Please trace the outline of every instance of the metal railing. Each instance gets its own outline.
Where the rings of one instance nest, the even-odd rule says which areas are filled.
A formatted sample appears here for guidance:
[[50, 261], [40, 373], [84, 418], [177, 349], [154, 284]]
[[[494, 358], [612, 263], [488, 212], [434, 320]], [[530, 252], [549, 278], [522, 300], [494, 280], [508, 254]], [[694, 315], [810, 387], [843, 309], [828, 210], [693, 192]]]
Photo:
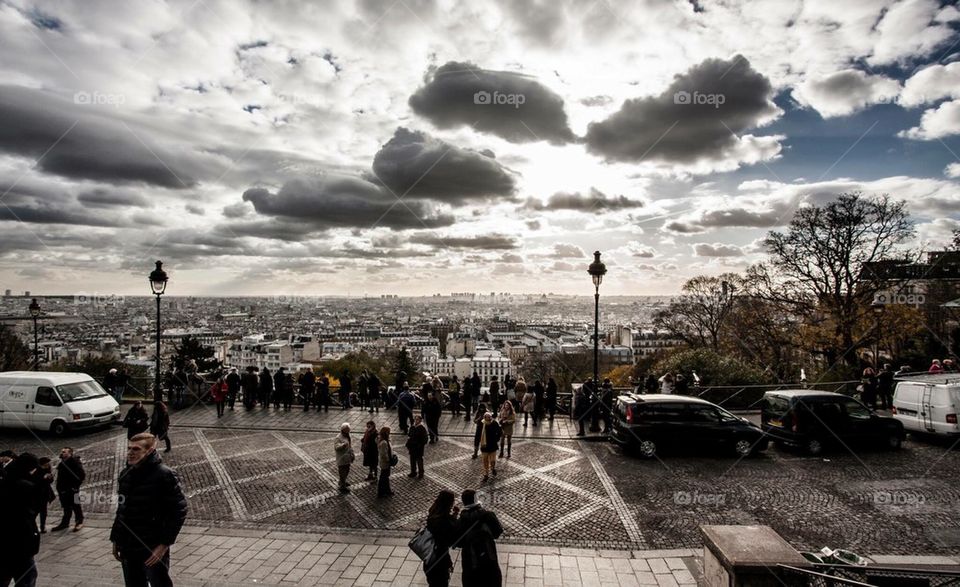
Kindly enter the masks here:
[[954, 587], [960, 585], [960, 571], [944, 569], [930, 569], [876, 566], [871, 565], [863, 566], [823, 564], [817, 564], [811, 569], [793, 567], [788, 565], [778, 565], [779, 570], [784, 578], [798, 580], [798, 582], [787, 581], [788, 586], [796, 584], [814, 587], [831, 587], [835, 585], [843, 586], [890, 587], [894, 586], [901, 587]]

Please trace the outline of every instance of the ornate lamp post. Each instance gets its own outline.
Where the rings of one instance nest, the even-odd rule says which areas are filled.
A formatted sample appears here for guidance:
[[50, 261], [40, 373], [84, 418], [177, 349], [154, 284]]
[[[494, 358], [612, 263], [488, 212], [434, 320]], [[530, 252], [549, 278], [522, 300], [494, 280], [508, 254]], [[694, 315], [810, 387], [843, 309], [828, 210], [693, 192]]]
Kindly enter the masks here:
[[597, 250], [594, 254], [594, 262], [590, 264], [588, 271], [592, 278], [593, 283], [595, 287], [595, 311], [594, 346], [593, 379], [594, 391], [599, 390], [599, 384], [598, 359], [599, 353], [598, 349], [599, 339], [599, 288], [602, 281], [603, 277], [607, 271], [605, 266], [600, 259], [601, 253]]
[[875, 340], [873, 358], [873, 365], [875, 374], [879, 372], [880, 361], [879, 358], [879, 350], [881, 334], [881, 321], [884, 311], [884, 304], [874, 301], [871, 305], [875, 318]]
[[41, 314], [41, 308], [35, 297], [29, 306], [29, 312], [33, 320], [34, 334], [34, 345], [33, 370], [38, 370], [39, 360], [38, 331], [38, 319]]
[[161, 376], [161, 307], [160, 298], [164, 294], [168, 279], [166, 272], [162, 268], [162, 262], [158, 260], [156, 263], [156, 267], [150, 274], [148, 278], [151, 286], [152, 292], [156, 297], [156, 341], [155, 374], [154, 401], [162, 401]]

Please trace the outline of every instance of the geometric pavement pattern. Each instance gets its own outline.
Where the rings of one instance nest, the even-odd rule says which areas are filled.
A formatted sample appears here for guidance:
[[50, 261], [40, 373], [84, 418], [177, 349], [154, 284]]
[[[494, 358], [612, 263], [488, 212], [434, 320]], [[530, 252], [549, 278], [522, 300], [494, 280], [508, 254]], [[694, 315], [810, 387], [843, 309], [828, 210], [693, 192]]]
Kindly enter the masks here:
[[[395, 433], [392, 444], [401, 461], [390, 478], [395, 497], [377, 500], [375, 483], [366, 482], [359, 451], [360, 431], [369, 415], [358, 410], [325, 414], [276, 413], [271, 410], [229, 413], [220, 421], [207, 409], [174, 416], [173, 451], [162, 456], [179, 474], [190, 503], [189, 523], [301, 531], [370, 532], [410, 536], [420, 525], [438, 490], [475, 488], [483, 492], [482, 501], [500, 516], [508, 542], [595, 548], [664, 549], [701, 547], [700, 524], [768, 524], [799, 550], [819, 550], [822, 546], [841, 547], [865, 554], [960, 554], [960, 452], [950, 446], [907, 440], [902, 451], [841, 451], [822, 457], [807, 457], [772, 447], [756, 458], [740, 460], [724, 455], [670, 455], [648, 461], [633, 457], [608, 444], [570, 442], [567, 420], [557, 420], [552, 429], [516, 428], [511, 459], [498, 460], [498, 476], [481, 485], [481, 461], [472, 459], [471, 425], [451, 419], [442, 421], [440, 442], [426, 447], [425, 479], [410, 479], [403, 438]], [[85, 511], [109, 514], [115, 510], [116, 478], [125, 460], [126, 434], [115, 429], [62, 440], [15, 431], [0, 435], [0, 447], [55, 456], [61, 444], [72, 444], [83, 459], [88, 475], [84, 487]], [[351, 495], [339, 495], [333, 449], [334, 431], [344, 419], [351, 422], [357, 459], [351, 471]], [[395, 412], [382, 412], [373, 419], [397, 430]], [[56, 523], [60, 506], [51, 503], [49, 519]]]

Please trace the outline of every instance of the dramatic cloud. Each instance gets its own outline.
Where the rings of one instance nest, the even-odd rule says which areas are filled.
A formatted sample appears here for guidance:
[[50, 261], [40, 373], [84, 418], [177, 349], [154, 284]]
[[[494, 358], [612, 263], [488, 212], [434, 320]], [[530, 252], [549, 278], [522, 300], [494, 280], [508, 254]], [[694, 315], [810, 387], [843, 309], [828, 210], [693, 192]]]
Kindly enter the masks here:
[[463, 249], [496, 250], [516, 249], [519, 244], [513, 237], [495, 234], [466, 237], [449, 236], [445, 237], [433, 234], [419, 234], [411, 237], [409, 242], [413, 244], [427, 245], [440, 249]]
[[591, 188], [588, 196], [580, 193], [557, 193], [551, 196], [546, 203], [530, 197], [525, 204], [526, 208], [539, 211], [568, 210], [573, 210], [585, 212], [609, 210], [616, 210], [641, 207], [646, 204], [643, 200], [630, 199], [623, 195], [610, 197], [595, 188]]
[[953, 135], [960, 134], [960, 100], [945, 102], [935, 109], [929, 109], [924, 112], [921, 118], [920, 125], [898, 133], [900, 137], [917, 140], [934, 140]]
[[370, 228], [381, 226], [398, 230], [420, 228], [430, 228], [452, 225], [455, 219], [450, 215], [439, 213], [431, 204], [421, 201], [399, 201], [381, 187], [356, 177], [330, 174], [320, 179], [298, 179], [287, 182], [276, 194], [262, 188], [252, 188], [243, 193], [243, 200], [252, 203], [257, 212], [270, 216], [301, 220], [319, 228]]
[[950, 163], [944, 170], [944, 174], [948, 177], [953, 178], [960, 178], [960, 162]]
[[494, 134], [514, 143], [545, 141], [558, 144], [574, 141], [575, 137], [569, 127], [563, 101], [557, 94], [530, 77], [516, 73], [481, 69], [472, 63], [452, 61], [427, 73], [424, 84], [409, 99], [409, 104], [415, 113], [428, 119], [439, 128], [450, 128], [467, 125], [478, 131]]
[[449, 202], [462, 202], [469, 199], [488, 198], [492, 196], [510, 196], [515, 188], [515, 178], [498, 163], [490, 152], [482, 153], [459, 148], [420, 132], [400, 127], [376, 155], [372, 166], [374, 175], [399, 197], [410, 198], [429, 198]]
[[212, 156], [158, 143], [151, 132], [135, 121], [125, 119], [114, 113], [116, 109], [88, 104], [81, 100], [77, 103], [46, 92], [14, 86], [0, 86], [0, 151], [37, 160], [39, 169], [67, 177], [98, 180], [110, 182], [142, 182], [175, 189], [190, 187], [206, 176], [213, 175], [224, 164]]
[[678, 221], [671, 221], [664, 225], [665, 230], [681, 234], [696, 234], [705, 232], [705, 229], [697, 225], [690, 223]]
[[928, 103], [932, 103], [944, 98], [960, 98], [960, 61], [944, 65], [936, 64], [925, 68], [916, 73], [905, 82], [899, 101], [904, 107], [914, 107]]
[[846, 116], [862, 110], [873, 104], [893, 101], [901, 91], [899, 81], [880, 75], [871, 75], [859, 70], [848, 69], [820, 77], [808, 78], [793, 91], [793, 97], [806, 106], [811, 107], [820, 113], [823, 118]]
[[668, 163], [693, 164], [698, 163], [736, 165], [740, 162], [756, 162], [776, 156], [780, 152], [779, 137], [740, 136], [743, 132], [770, 122], [782, 112], [772, 102], [774, 91], [769, 79], [753, 69], [744, 57], [737, 55], [732, 60], [709, 59], [676, 76], [671, 84], [657, 96], [627, 100], [616, 113], [603, 121], [590, 124], [586, 135], [587, 149], [612, 161], [637, 162], [648, 160]]
[[693, 245], [694, 254], [701, 257], [732, 257], [741, 256], [745, 253], [738, 247], [721, 243], [697, 243]]
[[80, 193], [76, 198], [80, 203], [90, 208], [136, 207], [146, 208], [150, 206], [150, 202], [146, 196], [130, 191], [125, 191], [102, 188], [98, 188]]
[[587, 256], [581, 247], [572, 244], [565, 243], [555, 243], [553, 246], [553, 252], [547, 256], [554, 258], [582, 258]]
[[926, 55], [945, 43], [949, 42], [955, 33], [949, 23], [960, 19], [960, 14], [954, 6], [942, 6], [937, 0], [915, 0], [898, 2], [887, 8], [880, 6], [882, 18], [875, 26], [877, 40], [872, 54], [867, 61], [872, 65], [887, 65], [904, 61], [918, 55]]

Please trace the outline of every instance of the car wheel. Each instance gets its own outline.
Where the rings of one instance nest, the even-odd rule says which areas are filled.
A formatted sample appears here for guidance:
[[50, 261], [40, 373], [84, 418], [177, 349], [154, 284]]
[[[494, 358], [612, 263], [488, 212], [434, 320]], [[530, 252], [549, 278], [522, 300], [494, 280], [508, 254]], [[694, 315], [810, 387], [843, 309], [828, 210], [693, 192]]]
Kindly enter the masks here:
[[886, 443], [886, 447], [891, 450], [900, 450], [902, 443], [901, 435], [894, 434], [887, 437]]
[[814, 438], [807, 441], [806, 446], [806, 450], [809, 454], [814, 456], [819, 455], [823, 452], [823, 443], [818, 439]]
[[740, 439], [735, 441], [734, 446], [734, 450], [737, 456], [741, 457], [745, 457], [749, 456], [753, 451], [753, 445], [749, 440], [745, 439]]
[[50, 431], [54, 436], [61, 437], [65, 435], [67, 431], [67, 427], [65, 423], [61, 420], [56, 420], [50, 424]]
[[652, 458], [656, 453], [656, 445], [653, 441], [644, 439], [640, 441], [638, 447], [639, 452], [643, 457], [648, 458]]

